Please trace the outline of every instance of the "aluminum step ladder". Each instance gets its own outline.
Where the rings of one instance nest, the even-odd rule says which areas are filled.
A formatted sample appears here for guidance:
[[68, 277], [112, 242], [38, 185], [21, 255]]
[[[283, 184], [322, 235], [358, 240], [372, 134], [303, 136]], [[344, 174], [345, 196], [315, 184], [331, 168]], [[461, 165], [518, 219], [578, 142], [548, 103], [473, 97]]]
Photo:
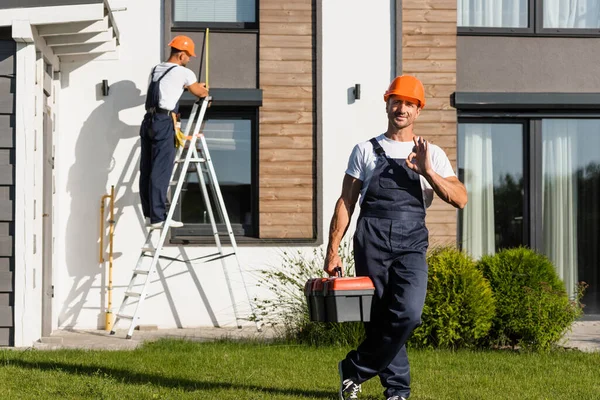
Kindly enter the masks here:
[[[136, 265], [133, 271], [131, 279], [118, 312], [110, 334], [115, 335], [117, 324], [122, 320], [127, 320], [131, 322], [125, 339], [131, 338], [140, 318], [139, 314], [147, 294], [151, 276], [155, 273], [172, 220], [175, 207], [180, 198], [181, 193], [191, 162], [195, 165], [199, 183], [210, 221], [215, 242], [218, 248], [223, 269], [233, 306], [237, 327], [241, 328], [240, 319], [227, 268], [227, 259], [233, 257], [237, 265], [250, 307], [252, 315], [257, 316], [244, 279], [244, 275], [239, 258], [235, 239], [210, 155], [205, 137], [200, 131], [208, 105], [211, 100], [210, 96], [199, 101], [194, 104], [184, 132], [188, 151], [183, 159], [182, 156], [186, 146], [179, 147], [175, 160], [175, 164], [171, 178], [171, 185], [177, 184], [172, 196], [168, 214], [162, 228], [158, 229], [150, 228]], [[218, 215], [225, 224], [231, 245], [231, 252], [225, 252], [220, 240], [212, 204], [206, 184], [210, 184], [216, 203]], [[158, 243], [154, 246], [152, 239], [154, 231], [160, 232]], [[144, 268], [144, 260], [153, 257], [149, 268]], [[125, 314], [125, 310], [130, 306], [134, 307], [134, 314]], [[257, 330], [261, 332], [261, 323], [255, 319]], [[199, 155], [196, 143], [199, 138], [201, 147]], [[179, 179], [174, 180], [179, 169]], [[193, 135], [189, 135], [193, 125]]]

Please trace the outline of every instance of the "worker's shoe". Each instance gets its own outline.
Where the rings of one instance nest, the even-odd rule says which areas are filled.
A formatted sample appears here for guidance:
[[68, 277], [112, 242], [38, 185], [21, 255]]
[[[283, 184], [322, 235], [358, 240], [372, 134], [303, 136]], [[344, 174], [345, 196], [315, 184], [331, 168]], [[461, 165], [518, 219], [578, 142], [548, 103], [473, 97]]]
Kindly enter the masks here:
[[[160, 221], [162, 222], [152, 223], [148, 225], [147, 226], [151, 229], [162, 229], [164, 225], [164, 221]], [[178, 228], [183, 226], [184, 225], [182, 222], [174, 220], [171, 220], [171, 222], [169, 226], [171, 228]]]
[[355, 383], [350, 379], [344, 379], [343, 375], [342, 366], [341, 360], [338, 364], [338, 370], [340, 378], [339, 400], [358, 399], [358, 393], [361, 392], [361, 385]]

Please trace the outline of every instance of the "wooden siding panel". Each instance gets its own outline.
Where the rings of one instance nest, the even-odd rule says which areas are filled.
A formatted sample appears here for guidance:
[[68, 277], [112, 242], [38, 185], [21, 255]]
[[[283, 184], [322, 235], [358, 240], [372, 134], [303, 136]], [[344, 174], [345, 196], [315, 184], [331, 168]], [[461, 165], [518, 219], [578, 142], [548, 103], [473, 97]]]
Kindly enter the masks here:
[[403, 62], [403, 69], [408, 70], [415, 72], [440, 72], [451, 73], [455, 74], [456, 68], [456, 60], [409, 60]]
[[261, 148], [264, 149], [308, 149], [312, 148], [313, 144], [313, 136], [266, 136], [261, 139]]
[[457, 28], [456, 22], [434, 22], [428, 21], [426, 22], [407, 22], [403, 23], [402, 29], [404, 34], [413, 35], [419, 35], [423, 34], [428, 35], [443, 35], [447, 34], [451, 30]]
[[260, 0], [260, 10], [278, 10], [311, 11], [312, 13], [313, 9], [312, 0], [295, 0], [291, 1], [277, 0]]
[[[260, 12], [260, 22], [263, 23], [273, 22], [284, 23], [302, 23], [300, 22], [308, 23], [312, 23], [314, 16], [314, 12], [310, 10], [299, 10], [267, 9], [262, 9]], [[261, 28], [262, 31], [262, 25]]]
[[[456, 45], [457, 39], [456, 14], [457, 0], [403, 0], [402, 71], [406, 74], [414, 75], [422, 81], [425, 87], [427, 105], [420, 115], [415, 125], [415, 132], [441, 147], [446, 153], [456, 173], [456, 147], [457, 123], [456, 110], [450, 106], [450, 96], [456, 91]], [[430, 234], [430, 242], [431, 246], [446, 245], [456, 245], [457, 221], [457, 210], [434, 195], [434, 201], [427, 211], [426, 221]]]
[[13, 240], [12, 236], [7, 236], [9, 237], [0, 237], [0, 257], [12, 257], [13, 255]]
[[16, 88], [16, 82], [15, 78], [7, 76], [0, 75], [0, 114], [14, 114], [14, 99]]
[[0, 199], [0, 221], [12, 221], [14, 220], [13, 205], [13, 201], [9, 200]]
[[314, 205], [312, 200], [260, 200], [260, 208], [263, 209], [268, 210], [273, 213], [313, 213], [314, 209]]
[[293, 111], [312, 112], [313, 108], [313, 103], [312, 99], [266, 99], [268, 100], [263, 99], [263, 107], [265, 107], [272, 111]]
[[436, 48], [422, 47], [408, 47], [403, 50], [403, 57], [404, 63], [408, 60], [456, 60], [456, 49], [451, 47], [440, 47]]
[[456, 12], [457, 4], [457, 0], [403, 0], [402, 4], [403, 6], [403, 10], [447, 10]]
[[282, 99], [313, 99], [313, 94], [314, 92], [312, 86], [268, 86], [266, 85], [262, 87], [263, 91], [263, 100]]
[[294, 112], [272, 111], [264, 111], [260, 113], [259, 120], [260, 123], [295, 124], [313, 124], [313, 112]]
[[308, 239], [313, 238], [316, 234], [315, 228], [312, 223], [300, 226], [285, 225], [273, 226], [269, 226], [265, 225], [260, 227], [260, 234], [261, 238], [270, 239], [268, 238], [277, 239]]
[[14, 207], [13, 198], [14, 194], [15, 132], [15, 111], [16, 77], [15, 63], [16, 43], [12, 40], [0, 40], [0, 186], [0, 236], [0, 346], [8, 346], [13, 345], [14, 331], [13, 327], [14, 279], [14, 242], [12, 234], [14, 233]]
[[304, 226], [312, 224], [313, 220], [313, 213], [287, 213], [260, 213], [261, 226], [277, 226], [286, 225], [293, 226], [295, 225]]
[[265, 137], [274, 136], [313, 136], [313, 126], [306, 124], [277, 124], [273, 123], [269, 124], [266, 123], [261, 126], [261, 146]]
[[260, 48], [305, 48], [312, 49], [313, 43], [312, 36], [308, 35], [299, 36], [287, 35], [261, 35], [260, 44]]
[[15, 58], [16, 44], [13, 40], [8, 41], [0, 40], [0, 75], [13, 75], [15, 72]]
[[11, 259], [9, 258], [4, 257], [0, 257], [0, 272], [10, 272], [11, 270]]
[[14, 183], [14, 169], [12, 165], [0, 165], [0, 185], [13, 185]]
[[314, 152], [312, 149], [308, 150], [304, 149], [266, 149], [260, 151], [259, 159], [261, 163], [266, 161], [273, 162], [299, 161], [312, 163], [313, 159]]
[[[14, 148], [15, 124], [15, 115], [6, 115], [0, 114], [0, 148]], [[0, 92], [0, 98], [3, 96]], [[3, 101], [0, 99], [0, 103]]]
[[456, 48], [457, 37], [456, 34], [452, 35], [417, 35], [403, 35], [403, 47], [427, 47], [429, 48], [446, 47]]
[[309, 48], [265, 48], [261, 49], [260, 60], [263, 61], [313, 61], [313, 49]]
[[302, 22], [303, 23], [283, 22], [267, 22], [261, 21], [260, 26], [260, 30], [261, 34], [268, 35], [295, 35], [302, 36], [311, 35], [312, 29], [310, 21], [308, 23]]
[[10, 346], [14, 343], [12, 343], [12, 338], [14, 333], [14, 329], [12, 328], [0, 328], [0, 346]]
[[260, 193], [259, 198], [261, 202], [264, 200], [274, 200], [278, 201], [295, 200], [313, 200], [314, 196], [312, 191], [307, 190], [304, 188], [292, 188], [294, 187], [282, 189], [280, 188], [261, 188], [259, 192]]
[[457, 15], [455, 10], [438, 9], [404, 9], [403, 12], [403, 17], [404, 23], [411, 22], [448, 22], [454, 24], [454, 30], [456, 27], [457, 19]]
[[278, 86], [288, 86], [290, 87], [307, 86], [313, 85], [313, 75], [310, 73], [303, 73], [287, 74], [281, 73], [279, 74], [275, 73], [264, 75], [261, 79], [261, 84], [267, 85]]
[[273, 60], [265, 61], [261, 60], [260, 64], [260, 68], [261, 72], [267, 73], [290, 74], [312, 74], [313, 66], [312, 60], [308, 61], [271, 61]]
[[314, 20], [313, 0], [282, 1], [266, 0], [260, 2], [260, 31], [259, 66], [261, 87], [263, 91], [263, 104], [259, 113], [259, 197], [260, 223], [259, 232], [260, 238], [297, 239], [313, 238], [316, 230], [314, 202], [315, 174], [315, 152], [314, 131], [315, 77]]
[[300, 187], [305, 188], [312, 189], [313, 183], [313, 176], [301, 176], [279, 175], [274, 175], [272, 176], [264, 176], [259, 179], [259, 184], [261, 188], [281, 188]]
[[0, 306], [0, 327], [13, 327], [14, 322], [13, 319], [13, 307], [9, 306]]
[[13, 290], [13, 272], [0, 272], [0, 292], [12, 292]]

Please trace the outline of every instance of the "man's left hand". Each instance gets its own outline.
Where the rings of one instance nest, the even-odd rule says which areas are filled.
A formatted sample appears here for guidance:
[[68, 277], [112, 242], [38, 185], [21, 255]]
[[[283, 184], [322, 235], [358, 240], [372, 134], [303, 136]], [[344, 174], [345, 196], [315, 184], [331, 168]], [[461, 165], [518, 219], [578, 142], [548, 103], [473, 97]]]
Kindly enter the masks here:
[[428, 143], [423, 138], [419, 137], [420, 138], [414, 137], [413, 140], [415, 144], [413, 150], [408, 157], [406, 161], [407, 166], [414, 171], [423, 176], [427, 177], [431, 170], [432, 170], [428, 151]]

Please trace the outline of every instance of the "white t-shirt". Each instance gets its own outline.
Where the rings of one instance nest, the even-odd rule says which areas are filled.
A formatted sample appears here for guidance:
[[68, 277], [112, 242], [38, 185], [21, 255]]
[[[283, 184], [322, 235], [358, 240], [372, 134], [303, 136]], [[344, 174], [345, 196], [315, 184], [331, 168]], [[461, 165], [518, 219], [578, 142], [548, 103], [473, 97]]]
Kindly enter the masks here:
[[[355, 146], [350, 156], [346, 173], [351, 176], [362, 181], [363, 185], [361, 191], [360, 203], [362, 203], [377, 163], [377, 156], [370, 141], [366, 141], [360, 143]], [[381, 134], [376, 138], [378, 142], [382, 147], [389, 158], [400, 159], [406, 159], [412, 151], [414, 145], [414, 141], [406, 142], [400, 142], [392, 140]], [[448, 158], [444, 151], [438, 146], [428, 142], [429, 155], [433, 170], [442, 177], [456, 176], [454, 171]], [[433, 199], [434, 190], [424, 177], [420, 176], [422, 190], [425, 207], [429, 207]]]
[[155, 74], [150, 78], [156, 82], [170, 67], [177, 65], [159, 82], [159, 90], [160, 96], [159, 107], [163, 109], [170, 110], [174, 109], [182, 94], [185, 86], [189, 86], [196, 82], [197, 82], [196, 77], [194, 72], [188, 68], [172, 63], [165, 62], [156, 66]]

